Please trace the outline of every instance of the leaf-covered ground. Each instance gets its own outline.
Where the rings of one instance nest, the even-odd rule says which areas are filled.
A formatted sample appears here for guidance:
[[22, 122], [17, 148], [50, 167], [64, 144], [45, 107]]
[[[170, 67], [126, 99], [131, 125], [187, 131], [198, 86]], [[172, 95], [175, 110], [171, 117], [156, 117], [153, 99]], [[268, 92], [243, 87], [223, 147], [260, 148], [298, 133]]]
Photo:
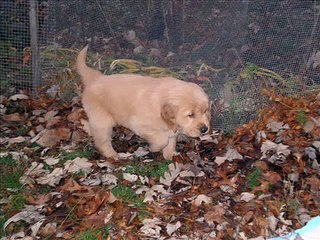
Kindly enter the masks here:
[[123, 160], [103, 159], [95, 149], [88, 133], [88, 123], [78, 98], [69, 103], [44, 97], [36, 99], [20, 94], [1, 99], [0, 172], [0, 236], [6, 239], [187, 239], [262, 239], [283, 234], [301, 227], [311, 218], [320, 214], [320, 94], [312, 94], [305, 98], [294, 98], [278, 96], [269, 90], [270, 107], [261, 110], [258, 119], [247, 124], [232, 133], [215, 132], [200, 139], [181, 138], [177, 148], [180, 154], [171, 161], [164, 161], [160, 154], [150, 153], [145, 142], [126, 129], [116, 128], [114, 136], [114, 147], [122, 156]]

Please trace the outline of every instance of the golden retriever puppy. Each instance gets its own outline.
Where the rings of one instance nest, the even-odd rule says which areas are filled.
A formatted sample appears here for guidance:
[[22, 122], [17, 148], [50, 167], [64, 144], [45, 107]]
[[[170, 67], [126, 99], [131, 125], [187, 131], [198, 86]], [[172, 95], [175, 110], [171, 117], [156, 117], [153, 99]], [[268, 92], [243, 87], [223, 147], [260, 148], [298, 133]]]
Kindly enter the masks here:
[[175, 152], [177, 134], [184, 134], [191, 137], [197, 137], [208, 132], [210, 127], [209, 99], [201, 87], [195, 84], [181, 81], [171, 77], [157, 78], [131, 74], [118, 74], [107, 76], [98, 71], [91, 68], [86, 65], [87, 45], [79, 54], [77, 58], [77, 70], [81, 77], [84, 88], [82, 98], [82, 102], [89, 119], [90, 130], [95, 142], [96, 146], [105, 157], [117, 158], [117, 154], [113, 148], [111, 142], [112, 131], [114, 126], [121, 125], [131, 130], [136, 134], [148, 141], [151, 152], [163, 151], [163, 157], [166, 159], [171, 159]]

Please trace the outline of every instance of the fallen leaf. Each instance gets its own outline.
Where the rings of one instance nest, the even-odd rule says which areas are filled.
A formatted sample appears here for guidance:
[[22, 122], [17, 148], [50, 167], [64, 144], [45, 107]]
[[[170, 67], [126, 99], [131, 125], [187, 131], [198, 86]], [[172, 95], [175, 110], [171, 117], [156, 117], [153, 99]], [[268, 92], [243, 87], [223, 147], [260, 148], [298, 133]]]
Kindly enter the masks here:
[[31, 235], [32, 237], [36, 237], [36, 234], [37, 236], [39, 230], [41, 226], [45, 220], [46, 219], [43, 219], [39, 221], [34, 224], [30, 227], [31, 231]]
[[226, 211], [223, 206], [219, 205], [215, 205], [212, 210], [211, 210], [204, 214], [204, 218], [206, 222], [210, 225], [213, 225], [215, 223], [221, 224], [221, 223], [225, 222], [224, 215]]
[[145, 193], [143, 202], [149, 202], [149, 203], [154, 201], [153, 195], [154, 196], [156, 196], [157, 195], [155, 191], [154, 191], [148, 187], [147, 186], [143, 186], [139, 188], [135, 191], [136, 194], [140, 194]]
[[275, 231], [278, 223], [279, 221], [277, 218], [272, 215], [270, 216], [268, 216], [267, 219], [268, 224], [269, 228], [273, 231]]
[[133, 154], [128, 152], [126, 153], [118, 153], [118, 155], [120, 159], [125, 159], [130, 158], [134, 155]]
[[168, 165], [169, 170], [166, 172], [165, 172], [163, 177], [160, 177], [160, 183], [166, 185], [166, 186], [170, 186], [172, 181], [173, 181], [178, 177], [180, 172], [183, 165], [179, 163], [172, 163]]
[[276, 172], [272, 171], [268, 171], [264, 173], [263, 172], [263, 177], [268, 181], [269, 181], [270, 184], [275, 184], [281, 181], [282, 181], [282, 179], [280, 175]]
[[304, 125], [303, 129], [306, 133], [310, 133], [314, 128], [315, 127], [315, 123], [312, 121], [307, 121]]
[[236, 149], [230, 148], [229, 148], [226, 154], [225, 153], [225, 158], [226, 156], [227, 160], [231, 161], [237, 159], [241, 159], [239, 160], [243, 159], [243, 157]]
[[217, 156], [215, 159], [215, 164], [216, 162], [218, 166], [219, 166], [224, 163], [227, 159], [227, 157], [221, 157]]
[[163, 185], [153, 185], [151, 189], [162, 194], [167, 195], [171, 195], [173, 194], [169, 191], [165, 189]]
[[199, 195], [195, 198], [197, 199], [194, 199], [192, 203], [196, 206], [200, 206], [203, 203], [208, 204], [212, 202], [212, 198], [207, 196], [203, 194]]
[[50, 120], [55, 117], [58, 113], [58, 110], [52, 110], [48, 112], [44, 115], [44, 119], [46, 122]]
[[43, 185], [48, 184], [48, 185], [53, 187], [57, 185], [63, 177], [64, 173], [63, 169], [61, 168], [55, 168], [51, 173], [45, 176], [37, 178], [36, 181], [38, 184], [42, 184]]
[[55, 164], [59, 163], [60, 159], [58, 158], [49, 157], [49, 158], [44, 159], [44, 162], [50, 166], [57, 165]]
[[21, 100], [26, 100], [30, 98], [26, 95], [24, 94], [16, 94], [14, 95], [8, 98], [10, 99], [7, 100], [11, 101], [10, 100], [14, 101]]
[[22, 209], [22, 211], [16, 214], [10, 218], [4, 223], [3, 227], [4, 231], [8, 225], [13, 222], [23, 221], [29, 223], [35, 223], [45, 219], [45, 215], [41, 214], [42, 206], [38, 206], [28, 205]]
[[282, 123], [284, 122], [279, 122], [271, 120], [270, 120], [267, 125], [267, 127], [270, 131], [271, 129], [271, 132], [280, 132], [278, 131], [283, 130], [290, 129], [289, 125], [287, 124]]
[[79, 185], [73, 178], [69, 178], [64, 185], [59, 187], [58, 190], [65, 192], [70, 192], [70, 193], [83, 190], [85, 190], [89, 187]]
[[269, 140], [265, 140], [267, 141], [263, 143], [261, 147], [262, 156], [261, 159], [266, 159], [272, 163], [274, 163], [279, 160], [280, 160], [280, 163], [284, 161], [286, 158], [291, 152], [288, 148], [290, 147], [281, 143], [279, 144], [277, 144]]
[[241, 192], [240, 199], [241, 200], [247, 202], [251, 201], [252, 200], [256, 197], [255, 194], [254, 194], [247, 192], [243, 192], [242, 194]]
[[151, 219], [144, 219], [142, 222], [143, 226], [140, 228], [139, 232], [141, 232], [143, 236], [157, 238], [159, 239], [160, 237], [161, 226], [158, 226], [162, 223], [161, 222], [159, 218], [155, 218]]
[[320, 152], [320, 141], [315, 141], [311, 144]]
[[49, 129], [51, 130], [45, 129], [42, 131], [35, 137], [35, 141], [40, 145], [46, 147], [53, 147], [57, 144], [62, 140], [66, 140], [70, 138], [71, 134], [70, 130], [67, 128], [58, 128], [54, 129]]
[[123, 178], [128, 181], [131, 182], [136, 182], [138, 180], [138, 176], [134, 174], [127, 173], [123, 173]]
[[73, 160], [68, 160], [68, 161], [64, 163], [64, 170], [65, 170], [69, 173], [76, 173], [80, 171], [80, 169], [83, 173], [87, 174], [91, 172], [92, 170], [92, 165], [94, 165], [87, 160], [89, 159], [83, 158], [78, 157]]
[[184, 170], [179, 173], [179, 177], [183, 177], [181, 178], [186, 177], [196, 177], [195, 173], [191, 171]]
[[3, 115], [2, 117], [5, 121], [16, 122], [20, 122], [24, 120], [24, 118], [18, 113], [12, 113], [14, 114]]
[[11, 138], [9, 139], [8, 142], [9, 145], [17, 143], [21, 143], [26, 141], [27, 139], [26, 138], [22, 136], [17, 136], [19, 137]]
[[44, 165], [42, 163], [32, 162], [31, 165], [26, 171], [19, 179], [20, 183], [25, 184], [34, 184], [37, 178], [41, 177], [42, 176], [46, 176], [49, 174], [49, 170], [47, 170], [43, 169]]
[[27, 202], [34, 205], [43, 205], [52, 199], [52, 194], [50, 193], [46, 194], [42, 194], [35, 196], [31, 195], [27, 195], [26, 198]]
[[181, 225], [180, 221], [178, 221], [174, 224], [168, 223], [166, 226], [166, 231], [169, 236], [170, 236], [182, 226], [182, 223]]
[[134, 153], [135, 157], [140, 158], [138, 157], [142, 157], [150, 153], [148, 152], [150, 151], [148, 151], [142, 147], [139, 147]]
[[111, 174], [103, 174], [101, 177], [102, 183], [105, 185], [116, 185], [117, 183], [117, 177]]
[[85, 118], [85, 114], [84, 109], [80, 108], [77, 109], [70, 113], [67, 117], [68, 121], [73, 122], [81, 121], [79, 120]]
[[41, 227], [39, 234], [44, 237], [50, 236], [54, 234], [57, 230], [57, 223], [55, 222], [51, 223], [47, 223], [42, 229]]
[[102, 183], [101, 176], [101, 175], [98, 171], [98, 173], [90, 174], [90, 176], [88, 177], [84, 177], [79, 179], [79, 180], [81, 183], [81, 184], [89, 186], [96, 186], [101, 184]]

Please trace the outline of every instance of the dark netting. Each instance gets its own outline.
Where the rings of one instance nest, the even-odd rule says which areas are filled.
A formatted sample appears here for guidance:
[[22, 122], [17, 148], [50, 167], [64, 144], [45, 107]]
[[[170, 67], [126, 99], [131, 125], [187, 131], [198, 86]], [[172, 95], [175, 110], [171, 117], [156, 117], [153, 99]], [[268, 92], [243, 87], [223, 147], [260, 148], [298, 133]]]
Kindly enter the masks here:
[[[31, 91], [33, 87], [32, 80], [32, 60], [30, 46], [31, 46], [30, 23], [30, 2], [26, 0], [2, 0], [0, 3], [0, 94], [8, 94], [16, 92], [22, 89]], [[47, 40], [50, 33], [48, 30], [48, 4], [46, 0], [37, 1], [37, 8], [36, 15], [38, 22], [36, 27], [38, 32], [38, 42], [39, 46], [47, 45]]]
[[[75, 74], [73, 70], [74, 58], [77, 52], [72, 49], [79, 49], [89, 42], [91, 56], [88, 61], [108, 74], [114, 72], [110, 70], [109, 65], [114, 59], [135, 59], [148, 66], [156, 66], [165, 68], [179, 78], [200, 84], [208, 93], [213, 103], [214, 123], [216, 127], [227, 129], [246, 122], [257, 115], [257, 110], [267, 103], [261, 90], [275, 88], [277, 92], [284, 94], [299, 95], [319, 90], [320, 80], [320, 0], [293, 1], [289, 0], [273, 1], [254, 1], [246, 0], [232, 1], [150, 0], [51, 0], [38, 2], [38, 20], [40, 53], [42, 74], [42, 81], [45, 86], [56, 86], [59, 92], [67, 95], [75, 90]], [[1, 43], [0, 50], [6, 53], [1, 55], [1, 89], [6, 89], [10, 86], [29, 87], [28, 82], [30, 78], [30, 61], [26, 66], [23, 62], [26, 50], [30, 45], [28, 25], [28, 1], [1, 1]], [[139, 65], [137, 72], [141, 74], [148, 74]]]
[[29, 82], [31, 74], [31, 69], [29, 65], [23, 63], [23, 58], [27, 51], [29, 51], [28, 47], [30, 46], [29, 23], [29, 17], [28, 13], [29, 5], [27, 1], [19, 3], [16, 1], [1, 1], [0, 4], [0, 76], [0, 86], [1, 92], [8, 91], [13, 91], [12, 87], [16, 86], [22, 88], [30, 88]]

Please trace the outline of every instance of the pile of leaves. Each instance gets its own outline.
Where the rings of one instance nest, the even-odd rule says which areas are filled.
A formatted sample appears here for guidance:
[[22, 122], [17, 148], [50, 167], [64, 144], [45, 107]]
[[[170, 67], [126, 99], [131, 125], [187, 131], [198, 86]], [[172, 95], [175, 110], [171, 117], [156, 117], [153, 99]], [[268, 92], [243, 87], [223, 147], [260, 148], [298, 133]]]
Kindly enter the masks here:
[[148, 152], [147, 143], [125, 128], [116, 128], [114, 135], [114, 147], [120, 154], [122, 160], [104, 159], [95, 149], [91, 139], [86, 116], [77, 97], [70, 103], [46, 97], [35, 99], [23, 94], [1, 98], [0, 159], [0, 235], [5, 239], [263, 239], [284, 234], [301, 227], [313, 217], [320, 214], [320, 94], [311, 94], [307, 97], [295, 98], [277, 95], [272, 91], [265, 91], [271, 103], [268, 108], [262, 109], [257, 120], [249, 122], [227, 137], [218, 131], [198, 139], [181, 138], [177, 147], [180, 154], [169, 161], [163, 160], [161, 154]]

